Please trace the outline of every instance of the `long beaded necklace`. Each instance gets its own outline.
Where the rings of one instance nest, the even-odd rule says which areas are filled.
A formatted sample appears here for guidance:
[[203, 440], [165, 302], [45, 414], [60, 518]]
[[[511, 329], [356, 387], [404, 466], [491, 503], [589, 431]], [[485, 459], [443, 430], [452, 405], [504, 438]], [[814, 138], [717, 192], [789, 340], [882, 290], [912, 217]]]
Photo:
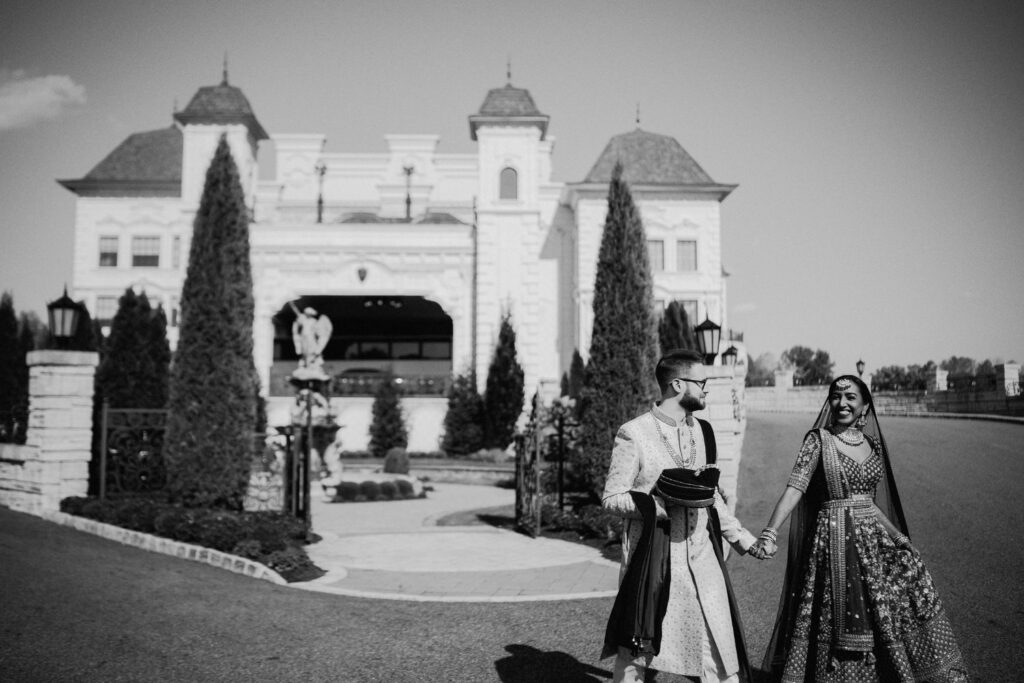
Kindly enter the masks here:
[[654, 422], [659, 435], [664, 446], [673, 461], [685, 468], [691, 467], [694, 463], [696, 459], [696, 446], [693, 427], [688, 427], [690, 439], [689, 444], [689, 454], [687, 458], [683, 459], [681, 453], [677, 453], [676, 448], [672, 446], [664, 432], [657, 417], [652, 412], [651, 416]]
[[[865, 435], [861, 430], [849, 429], [841, 432], [834, 433], [834, 436], [841, 442], [852, 447], [856, 447], [864, 443], [865, 439]], [[853, 436], [847, 436], [851, 434]]]

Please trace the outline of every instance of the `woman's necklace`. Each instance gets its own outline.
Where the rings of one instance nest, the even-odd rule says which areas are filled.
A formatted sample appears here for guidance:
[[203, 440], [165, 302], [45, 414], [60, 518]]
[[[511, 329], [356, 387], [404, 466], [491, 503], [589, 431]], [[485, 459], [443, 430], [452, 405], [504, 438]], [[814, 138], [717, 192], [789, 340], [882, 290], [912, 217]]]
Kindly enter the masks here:
[[865, 435], [861, 430], [850, 429], [840, 432], [834, 433], [834, 436], [841, 442], [852, 447], [856, 447], [864, 443], [865, 439]]
[[689, 454], [687, 458], [683, 459], [681, 453], [677, 454], [676, 448], [673, 447], [661, 427], [659, 419], [652, 413], [652, 417], [654, 421], [659, 435], [664, 446], [672, 459], [684, 468], [688, 468], [692, 466], [696, 459], [696, 446], [693, 427], [689, 427], [690, 437], [689, 450]]

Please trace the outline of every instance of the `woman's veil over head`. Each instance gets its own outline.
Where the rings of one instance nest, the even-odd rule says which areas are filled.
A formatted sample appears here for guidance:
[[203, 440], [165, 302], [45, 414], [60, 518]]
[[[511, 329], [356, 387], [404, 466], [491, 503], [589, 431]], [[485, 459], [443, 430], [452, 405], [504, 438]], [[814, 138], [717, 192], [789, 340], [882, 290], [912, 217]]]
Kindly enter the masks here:
[[[772, 637], [762, 666], [776, 677], [781, 676], [789, 646], [788, 640], [792, 632], [803, 570], [809, 558], [819, 510], [828, 493], [821, 460], [804, 495], [791, 516], [786, 570], [782, 594]], [[894, 479], [889, 452], [882, 433], [869, 389], [859, 377], [844, 375], [833, 380], [817, 417], [811, 427], [811, 432], [820, 429], [832, 430], [833, 418], [828, 398], [841, 380], [848, 380], [857, 385], [868, 407], [865, 424], [861, 429], [878, 450], [883, 464], [884, 473], [876, 489], [875, 504], [903, 534], [909, 535], [905, 518]]]

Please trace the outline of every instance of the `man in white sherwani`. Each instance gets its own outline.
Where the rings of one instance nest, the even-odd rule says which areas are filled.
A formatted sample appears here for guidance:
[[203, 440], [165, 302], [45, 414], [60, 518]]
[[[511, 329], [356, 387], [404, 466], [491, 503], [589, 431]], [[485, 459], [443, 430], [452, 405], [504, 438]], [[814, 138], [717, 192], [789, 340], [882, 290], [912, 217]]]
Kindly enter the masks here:
[[[674, 506], [665, 507], [663, 499], [654, 494], [658, 517], [670, 519], [670, 578], [668, 602], [662, 624], [661, 645], [659, 654], [633, 657], [628, 648], [618, 648], [613, 681], [643, 682], [646, 668], [683, 675], [700, 682], [740, 682], [741, 660], [746, 670], [746, 653], [739, 651], [723, 565], [719, 561], [710, 539], [708, 508]], [[655, 374], [663, 397], [651, 410], [621, 426], [616, 436], [603, 498], [604, 508], [624, 516], [622, 578], [643, 526], [629, 491], [651, 492], [663, 470], [673, 468], [699, 469], [708, 464], [703, 432], [692, 413], [704, 408], [706, 373], [701, 356], [694, 351], [673, 351], [660, 359]], [[738, 552], [744, 555], [756, 540], [729, 511], [719, 491], [715, 490], [713, 506], [718, 515], [723, 538]]]

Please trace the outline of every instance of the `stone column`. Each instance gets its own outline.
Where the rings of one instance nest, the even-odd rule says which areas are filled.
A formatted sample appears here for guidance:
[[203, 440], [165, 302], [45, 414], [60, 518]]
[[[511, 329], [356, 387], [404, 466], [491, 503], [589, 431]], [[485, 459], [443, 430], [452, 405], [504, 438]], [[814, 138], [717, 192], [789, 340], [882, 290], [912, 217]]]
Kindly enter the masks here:
[[30, 405], [25, 458], [25, 475], [30, 485], [29, 492], [36, 495], [27, 498], [28, 512], [37, 513], [46, 510], [58, 510], [60, 500], [69, 496], [85, 496], [88, 488], [88, 464], [91, 457], [93, 395], [93, 379], [100, 357], [94, 352], [49, 350], [36, 350], [28, 353], [27, 360], [30, 371], [29, 399]]
[[1020, 377], [1020, 364], [1008, 363], [1006, 364], [999, 364], [995, 366], [996, 384], [996, 391], [1002, 396], [1014, 397], [1021, 394]]
[[738, 481], [738, 475], [746, 423], [744, 405], [743, 378], [737, 378], [733, 367], [726, 366], [705, 366], [708, 379], [706, 387], [707, 394], [707, 408], [698, 415], [711, 423], [715, 432], [718, 455], [717, 463], [721, 473], [720, 487], [729, 500], [731, 510], [735, 510]]

